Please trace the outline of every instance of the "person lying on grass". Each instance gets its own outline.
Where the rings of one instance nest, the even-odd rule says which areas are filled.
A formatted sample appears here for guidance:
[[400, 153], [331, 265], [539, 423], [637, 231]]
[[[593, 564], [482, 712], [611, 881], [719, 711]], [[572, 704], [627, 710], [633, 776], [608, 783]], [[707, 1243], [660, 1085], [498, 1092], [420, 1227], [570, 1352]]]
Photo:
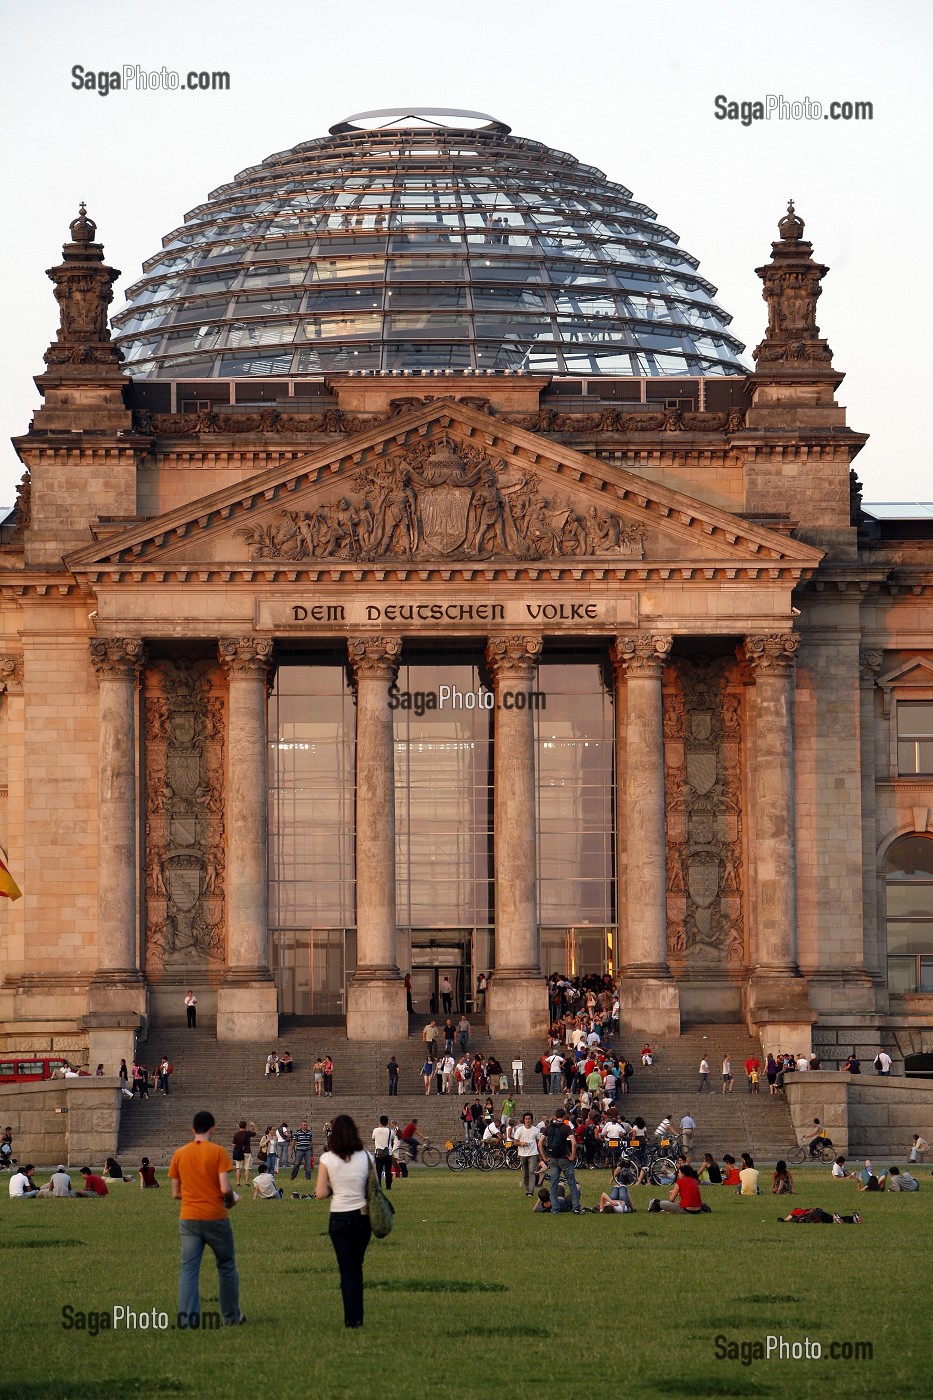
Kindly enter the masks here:
[[819, 1208], [797, 1208], [784, 1217], [778, 1217], [778, 1223], [824, 1223], [847, 1224], [861, 1224], [861, 1218], [857, 1213], [850, 1215], [831, 1214]]

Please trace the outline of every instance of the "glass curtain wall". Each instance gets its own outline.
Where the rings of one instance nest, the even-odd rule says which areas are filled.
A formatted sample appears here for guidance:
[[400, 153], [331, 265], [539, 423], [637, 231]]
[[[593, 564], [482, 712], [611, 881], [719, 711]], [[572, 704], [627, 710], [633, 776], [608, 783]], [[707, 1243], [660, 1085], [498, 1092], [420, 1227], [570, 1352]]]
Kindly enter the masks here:
[[271, 954], [283, 1015], [342, 1014], [344, 985], [355, 964], [353, 929], [355, 921], [355, 707], [344, 664], [332, 656], [311, 664], [280, 664], [269, 704], [269, 915]]
[[616, 915], [614, 896], [614, 731], [612, 698], [603, 661], [582, 655], [540, 663], [535, 684], [540, 697], [536, 713], [538, 902], [543, 970], [576, 974], [615, 971]]

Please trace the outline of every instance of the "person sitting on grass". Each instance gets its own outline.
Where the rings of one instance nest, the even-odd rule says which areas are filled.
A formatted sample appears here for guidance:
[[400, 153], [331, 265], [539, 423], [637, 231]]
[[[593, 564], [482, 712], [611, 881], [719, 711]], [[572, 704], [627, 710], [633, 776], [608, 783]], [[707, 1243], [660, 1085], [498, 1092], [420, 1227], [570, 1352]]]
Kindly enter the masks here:
[[123, 1174], [122, 1169], [118, 1161], [112, 1157], [107, 1157], [105, 1164], [105, 1171], [107, 1179], [125, 1182], [130, 1182], [131, 1178]]
[[254, 1202], [260, 1196], [264, 1199], [277, 1200], [282, 1198], [282, 1192], [276, 1187], [273, 1173], [264, 1165], [254, 1178], [254, 1189], [252, 1198]]
[[34, 1164], [27, 1164], [12, 1174], [9, 1183], [9, 1195], [11, 1199], [24, 1198], [35, 1198], [38, 1194], [38, 1190], [33, 1179], [32, 1175], [35, 1170]]
[[777, 1160], [772, 1179], [771, 1194], [794, 1194], [793, 1179], [787, 1168], [786, 1160]]
[[696, 1173], [690, 1165], [684, 1165], [681, 1170], [667, 1201], [663, 1201], [653, 1197], [649, 1202], [648, 1211], [680, 1214], [686, 1213], [691, 1214], [708, 1213], [711, 1208], [703, 1204]]
[[754, 1166], [753, 1160], [749, 1153], [743, 1152], [741, 1156], [743, 1166], [739, 1172], [740, 1186], [737, 1193], [746, 1196], [752, 1196], [760, 1194], [759, 1178], [760, 1173]]
[[[532, 1208], [534, 1213], [549, 1213], [556, 1209], [552, 1205], [551, 1194], [548, 1187], [543, 1186], [538, 1189], [537, 1198]], [[566, 1197], [565, 1189], [563, 1183], [559, 1183], [557, 1188], [556, 1213], [571, 1212], [571, 1203]]]
[[142, 1157], [141, 1164], [138, 1175], [139, 1175], [140, 1189], [155, 1189], [159, 1188], [159, 1183], [156, 1176], [156, 1170], [152, 1166], [148, 1157]]
[[80, 1172], [84, 1179], [84, 1189], [77, 1191], [76, 1196], [89, 1198], [107, 1196], [109, 1192], [105, 1180], [100, 1176], [93, 1173], [89, 1167], [81, 1167]]
[[919, 1191], [919, 1182], [907, 1171], [901, 1172], [897, 1166], [892, 1166], [887, 1175], [887, 1190], [893, 1192], [912, 1192]]
[[846, 1159], [844, 1155], [839, 1155], [834, 1161], [831, 1174], [833, 1180], [838, 1180], [855, 1179], [855, 1173], [846, 1169]]
[[831, 1214], [819, 1208], [797, 1208], [784, 1217], [778, 1217], [778, 1223], [818, 1223], [861, 1224], [861, 1218], [857, 1213], [850, 1215]]
[[75, 1193], [72, 1188], [71, 1178], [63, 1164], [59, 1164], [46, 1185], [39, 1189], [40, 1197], [73, 1197]]
[[703, 1162], [699, 1170], [698, 1177], [701, 1183], [712, 1185], [723, 1183], [723, 1175], [719, 1166], [715, 1161], [711, 1153], [705, 1152]]
[[741, 1180], [734, 1156], [724, 1153], [722, 1169], [722, 1185], [730, 1187], [741, 1187]]

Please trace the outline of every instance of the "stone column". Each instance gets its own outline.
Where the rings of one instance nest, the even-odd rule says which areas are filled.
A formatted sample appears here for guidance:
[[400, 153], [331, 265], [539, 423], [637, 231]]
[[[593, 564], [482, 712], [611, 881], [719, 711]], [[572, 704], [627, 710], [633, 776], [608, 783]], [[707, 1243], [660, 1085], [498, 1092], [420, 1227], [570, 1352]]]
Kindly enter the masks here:
[[89, 1030], [91, 1058], [96, 1062], [119, 1063], [115, 1056], [134, 1055], [135, 1035], [146, 1012], [146, 990], [137, 960], [137, 865], [136, 682], [145, 660], [144, 642], [134, 637], [91, 638], [90, 657], [99, 683], [98, 832], [98, 897], [97, 970], [89, 988], [85, 1026]]
[[348, 652], [356, 688], [356, 878], [357, 966], [347, 989], [347, 1038], [374, 1041], [407, 1039], [408, 1025], [405, 992], [397, 963], [396, 942], [396, 866], [393, 714], [389, 707], [389, 689], [396, 679], [402, 644], [398, 637], [371, 636], [348, 639]]
[[878, 923], [878, 898], [875, 745], [875, 683], [883, 661], [882, 650], [861, 649], [859, 655], [860, 677], [859, 710], [862, 854], [862, 916], [864, 943], [864, 967], [875, 985], [883, 989], [887, 986], [886, 938]]
[[755, 825], [755, 894], [754, 969], [749, 986], [749, 1016], [764, 1038], [785, 1035], [780, 1044], [793, 1045], [795, 1050], [809, 1046], [810, 1013], [806, 982], [800, 979], [797, 958], [797, 905], [794, 711], [795, 689], [795, 660], [800, 641], [798, 634], [749, 635], [744, 638], [744, 655], [754, 677], [755, 774], [754, 779]]
[[[7, 787], [6, 818], [1, 838], [9, 868], [20, 887], [27, 888], [25, 819], [26, 813], [24, 661], [22, 653], [0, 655], [0, 694], [4, 694], [2, 735], [7, 767]], [[25, 899], [15, 900], [5, 899], [0, 902], [0, 934], [4, 947], [4, 973], [8, 982], [21, 976], [25, 970], [26, 932], [24, 914]]]
[[616, 637], [610, 651], [614, 672], [618, 714], [625, 714], [624, 750], [626, 766], [617, 765], [617, 822], [625, 825], [626, 859], [625, 887], [618, 892], [625, 907], [626, 940], [622, 949], [621, 1012], [626, 1032], [661, 1039], [680, 1034], [679, 998], [667, 964], [666, 857], [662, 676], [673, 638], [644, 632]]
[[226, 860], [225, 865], [226, 961], [223, 985], [218, 989], [217, 1040], [274, 1040], [278, 1034], [277, 998], [269, 967], [267, 850], [268, 846], [266, 732], [267, 687], [274, 669], [272, 639], [246, 636], [219, 641], [219, 656], [228, 679], [227, 742], [225, 789]]
[[529, 693], [542, 646], [540, 637], [510, 634], [489, 637], [485, 656], [493, 679], [495, 699], [494, 774], [495, 965], [487, 993], [488, 1032], [493, 1039], [524, 1039], [545, 1033], [547, 1025], [546, 986], [541, 974], [537, 902], [534, 711], [529, 704], [521, 705], [521, 696]]

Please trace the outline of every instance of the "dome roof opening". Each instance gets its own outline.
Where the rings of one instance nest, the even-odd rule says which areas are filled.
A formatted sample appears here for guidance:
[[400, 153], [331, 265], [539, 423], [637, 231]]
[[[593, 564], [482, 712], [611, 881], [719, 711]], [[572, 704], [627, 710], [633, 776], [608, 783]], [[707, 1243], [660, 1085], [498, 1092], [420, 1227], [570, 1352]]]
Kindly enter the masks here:
[[136, 379], [299, 377], [362, 370], [383, 374], [410, 371], [525, 371], [556, 375], [743, 375], [742, 346], [727, 330], [731, 317], [714, 302], [716, 290], [698, 271], [698, 262], [629, 190], [567, 154], [511, 134], [509, 127], [487, 114], [429, 107], [359, 112], [333, 127], [330, 134], [269, 157], [217, 189], [163, 240], [162, 250], [149, 260], [112, 325], [128, 371]]

